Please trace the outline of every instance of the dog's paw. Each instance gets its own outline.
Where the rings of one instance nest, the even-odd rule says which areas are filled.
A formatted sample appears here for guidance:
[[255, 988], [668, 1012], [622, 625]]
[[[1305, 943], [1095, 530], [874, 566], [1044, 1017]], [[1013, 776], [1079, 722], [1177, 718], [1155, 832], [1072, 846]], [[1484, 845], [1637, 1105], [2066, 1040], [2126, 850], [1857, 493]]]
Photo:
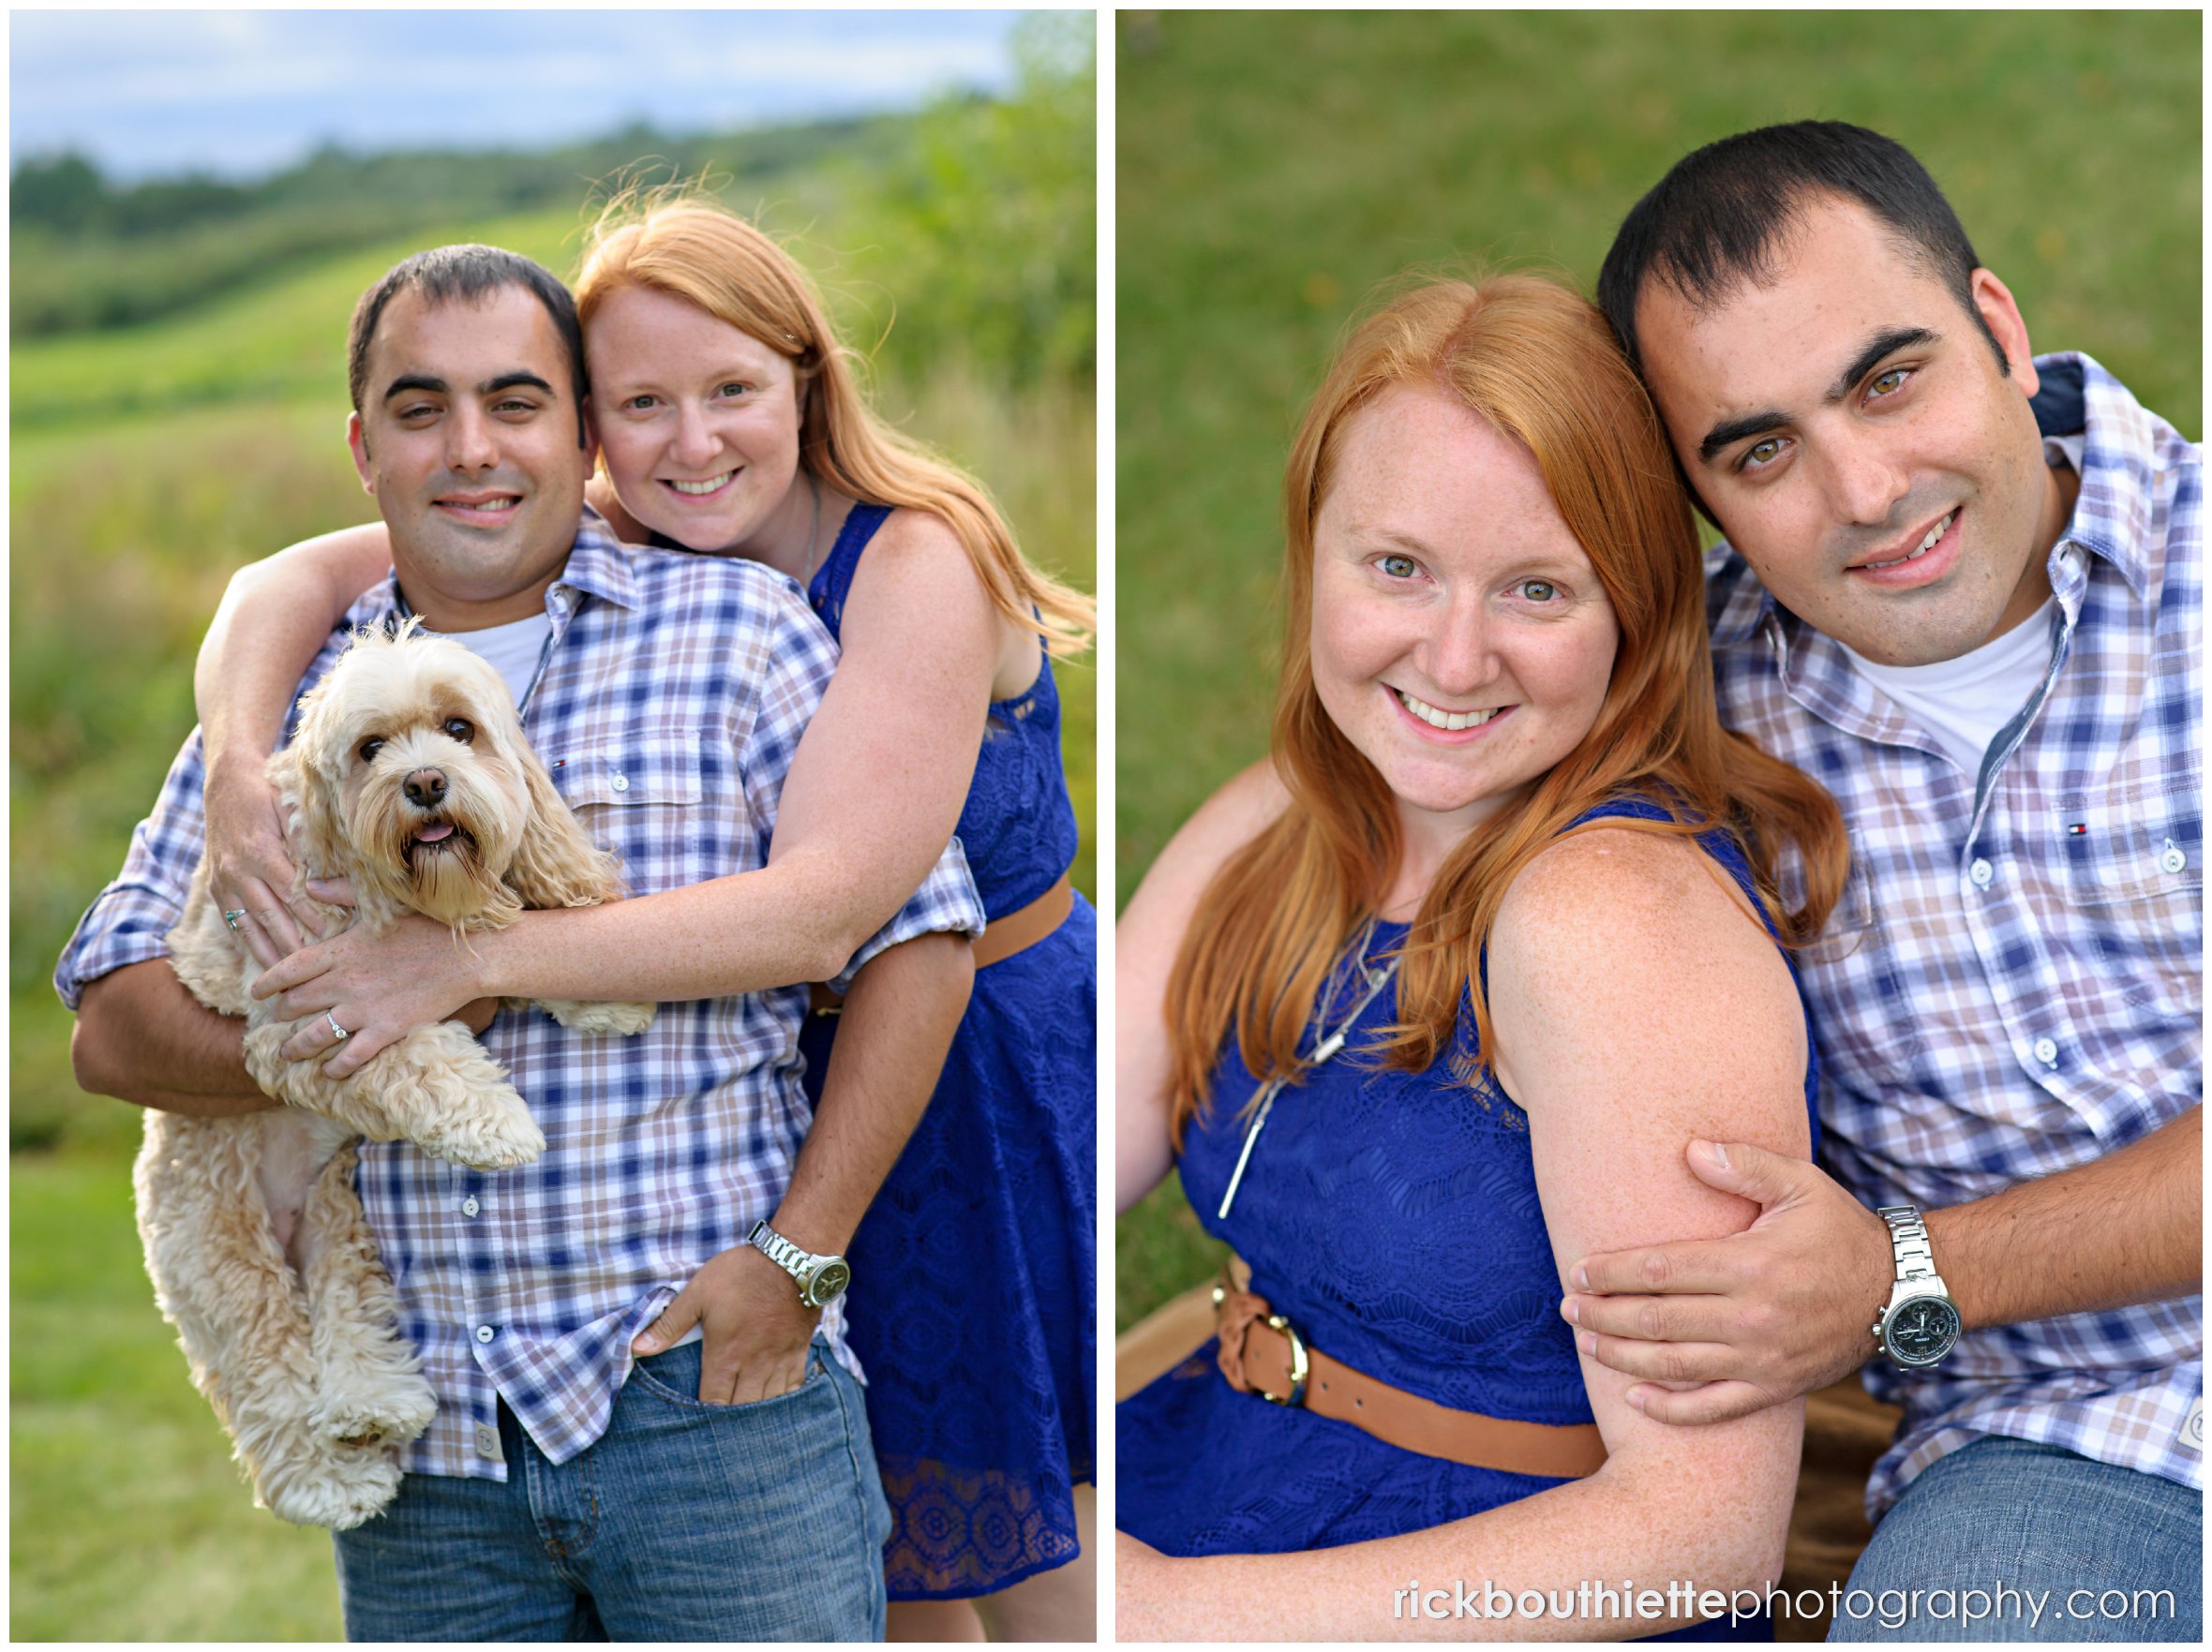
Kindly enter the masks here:
[[531, 1163], [543, 1153], [546, 1144], [544, 1136], [517, 1097], [511, 1108], [473, 1107], [467, 1113], [441, 1119], [423, 1126], [414, 1137], [423, 1150], [463, 1168], [483, 1170], [500, 1170]]
[[563, 1027], [581, 1034], [594, 1035], [634, 1035], [646, 1030], [658, 1012], [656, 1004], [597, 1002], [546, 1001], [541, 1005]]
[[325, 1438], [347, 1450], [402, 1446], [414, 1440], [428, 1427], [436, 1409], [435, 1396], [420, 1375], [396, 1376], [373, 1387], [366, 1385], [346, 1392], [325, 1392], [310, 1415], [310, 1425]]
[[340, 1530], [352, 1529], [380, 1513], [396, 1495], [403, 1474], [390, 1451], [381, 1449], [352, 1451], [334, 1447], [301, 1471], [285, 1477], [281, 1484], [262, 1486], [260, 1501], [280, 1518], [293, 1525]]

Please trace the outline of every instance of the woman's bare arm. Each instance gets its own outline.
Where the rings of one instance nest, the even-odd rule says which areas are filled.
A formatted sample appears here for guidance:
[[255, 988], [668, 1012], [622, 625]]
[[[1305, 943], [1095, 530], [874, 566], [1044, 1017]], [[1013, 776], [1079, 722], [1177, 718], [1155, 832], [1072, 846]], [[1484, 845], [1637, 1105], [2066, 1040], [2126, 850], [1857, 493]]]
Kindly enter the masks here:
[[1171, 1068], [1165, 1013], [1165, 990], [1189, 923], [1205, 888], [1223, 863], [1279, 814], [1289, 799], [1268, 761], [1245, 769], [1205, 803], [1165, 846], [1123, 912], [1116, 930], [1116, 1209], [1125, 1212], [1166, 1178], [1173, 1160], [1169, 1133]]
[[293, 870], [263, 766], [279, 740], [298, 682], [351, 604], [391, 569], [390, 543], [385, 527], [378, 522], [304, 541], [233, 573], [200, 651], [193, 682], [206, 759], [206, 819], [213, 887], [224, 909], [244, 910], [240, 931], [264, 968], [315, 931], [311, 911], [289, 909]]
[[[1538, 1184], [1556, 1258], [1563, 1269], [1588, 1246], [1630, 1242], [1630, 1236], [1715, 1236], [1742, 1229], [1755, 1212], [1693, 1177], [1682, 1155], [1693, 1137], [1750, 1140], [1801, 1155], [1806, 1151], [1801, 1013], [1785, 964], [1755, 918], [1709, 876], [1687, 843], [1606, 830], [1555, 846], [1515, 884], [1491, 941], [1489, 982], [1505, 1088], [1528, 1111]], [[1632, 1381], [1583, 1357], [1582, 1370], [1609, 1458], [1598, 1473], [1459, 1522], [1397, 1537], [1295, 1555], [1169, 1559], [1132, 1544], [1117, 1627], [1124, 1638], [1278, 1638], [1287, 1626], [1319, 1638], [1599, 1639], [1652, 1635], [1666, 1623], [1632, 1617], [1429, 1618], [1393, 1609], [1409, 1582], [1576, 1597], [1581, 1585], [1725, 1591], [1756, 1589], [1779, 1575], [1798, 1462], [1802, 1408], [1783, 1406], [1734, 1423], [1674, 1430], [1646, 1419], [1624, 1401]]]
[[403, 1033], [476, 997], [682, 1001], [828, 978], [911, 897], [949, 841], [973, 776], [988, 701], [998, 619], [959, 542], [937, 518], [901, 511], [885, 525], [859, 569], [844, 609], [842, 661], [795, 756], [782, 796], [769, 866], [762, 870], [592, 909], [526, 914], [510, 929], [458, 948], [441, 927], [411, 918], [380, 940], [354, 930], [289, 957], [256, 983], [261, 994], [282, 990], [287, 1017], [332, 1011], [354, 1034], [325, 1069], [342, 1078]]
[[586, 502], [603, 516], [617, 538], [628, 544], [643, 545], [649, 543], [650, 531], [630, 513], [604, 475], [596, 473], [587, 482]]

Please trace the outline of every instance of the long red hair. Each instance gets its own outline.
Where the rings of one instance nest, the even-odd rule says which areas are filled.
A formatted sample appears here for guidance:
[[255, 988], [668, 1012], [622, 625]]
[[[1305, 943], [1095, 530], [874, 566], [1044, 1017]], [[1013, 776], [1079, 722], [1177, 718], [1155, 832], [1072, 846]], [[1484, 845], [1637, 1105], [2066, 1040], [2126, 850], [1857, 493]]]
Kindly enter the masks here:
[[[1716, 715], [1698, 538], [1656, 413], [1595, 306], [1558, 283], [1523, 274], [1442, 283], [1413, 289], [1353, 329], [1308, 408], [1290, 456], [1285, 482], [1284, 642], [1271, 752], [1292, 805], [1214, 876], [1187, 933], [1168, 988], [1174, 1130], [1207, 1102], [1212, 1071], [1232, 1031], [1253, 1074], [1297, 1078], [1299, 1045], [1325, 977], [1356, 927], [1378, 911], [1402, 852], [1397, 812], [1384, 781], [1329, 718], [1314, 688], [1310, 658], [1315, 519], [1330, 488], [1348, 417], [1397, 385], [1441, 390], [1533, 454], [1561, 514], [1592, 561], [1616, 614], [1620, 639], [1607, 692], [1591, 733], [1519, 800], [1489, 816], [1455, 849], [1429, 887], [1408, 936], [1398, 988], [1398, 1022], [1380, 1048], [1392, 1064], [1421, 1070], [1453, 1049], [1462, 993], [1472, 996], [1480, 1052], [1469, 1081], [1487, 1078], [1493, 1033], [1478, 961], [1513, 879], [1582, 812], [1609, 797], [1633, 794], [1672, 811], [1666, 822], [1607, 817], [1605, 825], [1683, 835], [1725, 826], [1742, 842], [1766, 904], [1787, 940], [1817, 935], [1844, 886], [1848, 846], [1836, 804], [1814, 781], [1722, 728]], [[1774, 895], [1778, 850], [1795, 843], [1806, 890], [1801, 906], [1783, 913]]]

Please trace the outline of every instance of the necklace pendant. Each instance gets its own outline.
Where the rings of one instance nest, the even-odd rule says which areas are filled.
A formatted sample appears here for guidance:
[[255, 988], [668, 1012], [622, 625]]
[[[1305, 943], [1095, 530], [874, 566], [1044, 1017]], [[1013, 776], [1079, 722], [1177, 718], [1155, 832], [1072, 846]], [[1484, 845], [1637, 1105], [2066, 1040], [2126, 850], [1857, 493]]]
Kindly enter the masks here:
[[1232, 1176], [1217, 1212], [1217, 1219], [1225, 1220], [1228, 1216], [1260, 1134], [1266, 1122], [1276, 1097], [1281, 1087], [1281, 1079], [1271, 1079], [1264, 1089], [1260, 1105], [1249, 1127]]

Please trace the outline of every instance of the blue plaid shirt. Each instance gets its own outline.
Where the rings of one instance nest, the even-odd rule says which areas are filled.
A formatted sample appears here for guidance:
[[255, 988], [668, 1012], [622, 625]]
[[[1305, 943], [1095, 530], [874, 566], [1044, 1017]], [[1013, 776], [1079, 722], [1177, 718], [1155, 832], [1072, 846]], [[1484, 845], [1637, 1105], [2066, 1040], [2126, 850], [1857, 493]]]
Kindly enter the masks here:
[[[2051, 667], [2028, 704], [1995, 738], [1977, 776], [1960, 771], [1932, 737], [1851, 666], [1838, 645], [1779, 606], [1726, 543], [1710, 553], [1709, 601], [1723, 722], [1824, 782], [1843, 808], [1854, 863], [1845, 897], [1825, 935], [1799, 959], [1821, 1059], [1827, 1168], [1866, 1205], [1950, 1206], [2101, 1157], [2202, 1105], [2203, 929], [2201, 453], [2085, 355], [2040, 357], [2039, 419], [2047, 436], [2085, 432], [2078, 503], [2047, 564], [2056, 600]], [[1879, 1359], [1866, 1368], [1868, 1388], [1906, 1410], [1898, 1438], [1876, 1467], [1866, 1500], [1876, 1519], [1930, 1463], [1982, 1436], [2015, 1436], [2202, 1488], [2201, 1432], [2188, 1433], [2204, 1387], [2201, 1296], [1969, 1332], [1936, 1372], [1903, 1376]]]
[[[797, 1038], [808, 998], [805, 987], [662, 1006], [653, 1026], [635, 1039], [570, 1034], [542, 1011], [501, 1012], [483, 1038], [530, 1104], [549, 1145], [535, 1164], [501, 1174], [464, 1171], [400, 1142], [363, 1149], [359, 1190], [398, 1293], [402, 1331], [419, 1348], [441, 1406], [429, 1431], [407, 1451], [408, 1471], [503, 1480], [495, 1406], [501, 1396], [552, 1462], [567, 1462], [601, 1436], [630, 1365], [629, 1343], [708, 1259], [738, 1243], [779, 1203], [810, 1120]], [[564, 570], [546, 594], [552, 633], [525, 707], [525, 725], [560, 791], [596, 843], [618, 851], [630, 892], [646, 895], [764, 866], [785, 771], [836, 664], [837, 647], [791, 580], [746, 560], [625, 549], [588, 513]], [[196, 731], [173, 766], [153, 814], [137, 828], [124, 871], [88, 911], [57, 967], [56, 987], [73, 1010], [84, 983], [125, 965], [162, 956], [202, 848], [202, 753]], [[956, 840], [910, 902], [851, 961], [845, 975], [885, 947], [933, 930], [981, 931], [984, 917]], [[402, 610], [389, 581], [355, 603], [345, 628], [388, 620]], [[336, 633], [301, 684], [315, 682], [344, 646]], [[854, 1367], [835, 1306], [824, 1322], [841, 1360]]]

